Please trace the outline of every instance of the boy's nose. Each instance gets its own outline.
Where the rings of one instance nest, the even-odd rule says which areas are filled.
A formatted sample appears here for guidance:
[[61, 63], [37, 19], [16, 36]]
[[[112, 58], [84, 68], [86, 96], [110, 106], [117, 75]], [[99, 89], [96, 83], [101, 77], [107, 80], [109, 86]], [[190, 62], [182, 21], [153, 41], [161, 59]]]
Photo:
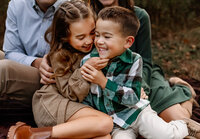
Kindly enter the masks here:
[[88, 45], [92, 43], [93, 43], [94, 39], [91, 37], [90, 37], [86, 40], [85, 44]]
[[104, 42], [102, 38], [99, 38], [97, 41], [97, 43], [101, 45], [102, 44], [104, 44]]

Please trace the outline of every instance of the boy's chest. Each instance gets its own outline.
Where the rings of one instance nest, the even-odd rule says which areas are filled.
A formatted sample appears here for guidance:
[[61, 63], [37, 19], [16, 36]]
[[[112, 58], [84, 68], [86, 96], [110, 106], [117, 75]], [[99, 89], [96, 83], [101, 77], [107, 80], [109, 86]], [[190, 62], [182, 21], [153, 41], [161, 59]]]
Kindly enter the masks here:
[[113, 62], [111, 63], [103, 69], [102, 70], [102, 71], [106, 77], [112, 81], [118, 81], [116, 82], [121, 83], [123, 84], [126, 79], [127, 81], [127, 76], [129, 73], [131, 66], [132, 65], [125, 64], [121, 62]]

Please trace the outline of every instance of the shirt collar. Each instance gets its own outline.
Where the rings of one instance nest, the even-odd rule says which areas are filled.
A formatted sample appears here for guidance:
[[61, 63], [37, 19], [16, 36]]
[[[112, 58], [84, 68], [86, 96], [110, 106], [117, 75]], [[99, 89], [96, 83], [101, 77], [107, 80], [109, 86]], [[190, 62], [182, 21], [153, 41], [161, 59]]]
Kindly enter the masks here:
[[58, 0], [54, 3], [53, 7], [54, 5], [55, 10], [57, 10], [61, 4], [65, 1], [70, 1], [68, 0]]
[[31, 0], [31, 4], [33, 8], [34, 7], [36, 6], [36, 1], [35, 0]]
[[[53, 7], [55, 10], [55, 12], [58, 8], [60, 4], [62, 4], [64, 1], [68, 1], [66, 0], [58, 0], [50, 7]], [[36, 2], [36, 0], [31, 0], [31, 4], [34, 9], [38, 6]]]
[[118, 58], [122, 60], [123, 62], [128, 63], [133, 63], [133, 58], [132, 51], [129, 49], [125, 49], [127, 50], [123, 52], [120, 56], [116, 57], [117, 60]]
[[[126, 63], [131, 63], [129, 64], [133, 63], [133, 58], [132, 51], [130, 49], [126, 49], [121, 55], [116, 57], [113, 59], [111, 60], [114, 61], [120, 59], [122, 61]], [[96, 48], [95, 47], [91, 53], [91, 57], [99, 57], [99, 56], [98, 52]]]

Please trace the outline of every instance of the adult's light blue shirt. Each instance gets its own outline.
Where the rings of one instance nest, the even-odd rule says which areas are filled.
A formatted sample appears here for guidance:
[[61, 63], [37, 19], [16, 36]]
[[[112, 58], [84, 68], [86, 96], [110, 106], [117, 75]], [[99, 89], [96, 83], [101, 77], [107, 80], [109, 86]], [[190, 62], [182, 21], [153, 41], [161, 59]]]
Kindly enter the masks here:
[[5, 53], [5, 58], [16, 61], [16, 62], [27, 65], [31, 65], [31, 64], [36, 58], [41, 57], [42, 57], [49, 52], [49, 46], [45, 40], [44, 41], [44, 36], [45, 32], [47, 29], [51, 24], [53, 17], [54, 14], [57, 8], [64, 0], [57, 0], [51, 7], [50, 6], [46, 12], [47, 13], [42, 12], [36, 3], [35, 0], [11, 0], [9, 3], [7, 13], [6, 25], [6, 29], [4, 39], [3, 49]]

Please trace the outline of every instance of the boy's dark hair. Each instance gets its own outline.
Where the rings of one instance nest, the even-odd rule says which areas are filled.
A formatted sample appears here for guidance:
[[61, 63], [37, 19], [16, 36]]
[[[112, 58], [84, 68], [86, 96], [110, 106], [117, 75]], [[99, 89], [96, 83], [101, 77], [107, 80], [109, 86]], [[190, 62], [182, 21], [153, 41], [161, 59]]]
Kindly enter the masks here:
[[113, 6], [111, 7], [107, 7], [101, 10], [98, 15], [98, 19], [107, 20], [109, 20], [119, 24], [120, 26], [120, 32], [125, 36], [133, 36], [135, 37], [139, 29], [140, 24], [138, 19], [134, 13], [130, 10], [122, 7], [117, 6]]

